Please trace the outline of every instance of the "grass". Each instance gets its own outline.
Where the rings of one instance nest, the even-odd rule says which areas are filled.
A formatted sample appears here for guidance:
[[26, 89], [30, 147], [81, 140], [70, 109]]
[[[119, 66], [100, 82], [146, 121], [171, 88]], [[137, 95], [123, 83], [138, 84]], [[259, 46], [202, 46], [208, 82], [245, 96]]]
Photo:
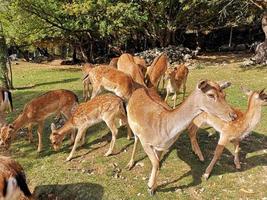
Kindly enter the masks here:
[[[124, 168], [129, 160], [133, 145], [133, 140], [127, 141], [126, 136], [126, 128], [120, 128], [115, 148], [117, 155], [106, 157], [102, 156], [107, 151], [111, 135], [105, 124], [101, 123], [88, 129], [86, 144], [75, 152], [75, 159], [67, 163], [63, 162], [71, 151], [66, 141], [60, 151], [54, 153], [49, 142], [50, 127], [51, 117], [46, 123], [43, 137], [44, 145], [44, 151], [39, 154], [37, 152], [37, 135], [35, 130], [35, 145], [28, 143], [26, 135], [20, 134], [14, 142], [8, 152], [1, 152], [6, 155], [10, 155], [22, 164], [26, 172], [30, 188], [40, 199], [147, 199], [262, 199], [267, 197], [267, 123], [267, 108], [264, 107], [261, 122], [251, 135], [241, 143], [241, 170], [236, 170], [233, 163], [232, 146], [227, 146], [220, 161], [216, 165], [208, 181], [203, 180], [201, 176], [212, 158], [218, 139], [218, 134], [210, 134], [215, 132], [212, 128], [201, 129], [199, 136], [199, 143], [205, 158], [205, 162], [200, 162], [192, 152], [187, 134], [183, 134], [164, 156], [158, 178], [159, 189], [154, 197], [150, 197], [147, 192], [147, 181], [151, 168], [150, 162], [140, 144], [138, 148], [136, 158], [140, 164], [128, 171]], [[18, 89], [13, 91], [13, 97], [15, 112], [9, 114], [7, 119], [10, 123], [23, 109], [24, 104], [36, 96], [49, 90], [62, 88], [71, 90], [78, 94], [80, 99], [82, 94], [81, 71], [76, 67], [52, 66], [26, 63], [21, 62], [17, 65], [13, 65], [14, 77], [14, 84]], [[227, 100], [234, 106], [246, 109], [247, 99], [240, 91], [239, 87], [243, 85], [258, 90], [267, 86], [266, 69], [262, 68], [245, 69], [239, 68], [240, 58], [233, 55], [220, 55], [218, 56], [203, 56], [193, 64], [202, 68], [191, 69], [187, 86], [187, 94], [192, 91], [199, 79], [226, 80], [232, 81], [232, 85], [227, 91]]]

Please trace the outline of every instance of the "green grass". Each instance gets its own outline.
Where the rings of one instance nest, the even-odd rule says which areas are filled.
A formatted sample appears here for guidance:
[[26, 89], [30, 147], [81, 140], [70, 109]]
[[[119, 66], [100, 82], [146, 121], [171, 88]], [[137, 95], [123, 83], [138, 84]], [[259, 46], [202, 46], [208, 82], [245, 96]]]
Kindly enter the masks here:
[[[218, 139], [218, 134], [208, 135], [215, 132], [212, 128], [202, 129], [199, 135], [199, 143], [205, 158], [205, 162], [200, 162], [192, 152], [188, 136], [184, 133], [163, 157], [162, 164], [158, 178], [159, 189], [154, 197], [149, 196], [147, 190], [147, 181], [151, 168], [150, 161], [139, 144], [136, 159], [145, 166], [135, 166], [130, 172], [124, 169], [129, 160], [133, 145], [133, 140], [129, 141], [126, 138], [126, 128], [120, 128], [115, 148], [116, 155], [108, 157], [103, 156], [107, 150], [111, 136], [109, 131], [105, 124], [101, 123], [88, 129], [86, 144], [75, 152], [75, 159], [67, 163], [63, 162], [71, 151], [66, 141], [60, 151], [54, 152], [49, 144], [50, 124], [52, 118], [47, 121], [43, 135], [44, 151], [39, 154], [37, 152], [37, 135], [35, 130], [35, 144], [29, 144], [26, 135], [19, 135], [8, 152], [2, 152], [6, 155], [10, 155], [22, 164], [26, 172], [30, 188], [41, 199], [145, 199], [261, 199], [267, 196], [267, 123], [267, 108], [263, 108], [262, 121], [250, 136], [241, 143], [241, 170], [236, 170], [233, 163], [233, 149], [231, 145], [227, 146], [220, 160], [215, 167], [208, 181], [204, 181], [201, 176], [212, 158]], [[78, 94], [80, 99], [82, 94], [81, 71], [75, 67], [50, 66], [25, 63], [13, 66], [14, 76], [14, 84], [18, 89], [13, 91], [13, 97], [15, 112], [9, 114], [7, 119], [10, 123], [23, 109], [24, 104], [36, 96], [49, 90], [63, 88], [71, 90]], [[203, 56], [195, 65], [204, 67], [190, 70], [187, 86], [187, 94], [194, 89], [195, 85], [200, 79], [227, 80], [232, 81], [232, 86], [227, 90], [227, 100], [234, 106], [245, 109], [247, 100], [244, 94], [239, 89], [241, 85], [258, 90], [267, 86], [267, 70], [258, 68], [245, 70], [238, 67], [239, 60], [233, 56], [222, 56], [208, 61]], [[228, 63], [221, 65], [222, 60], [230, 61]]]

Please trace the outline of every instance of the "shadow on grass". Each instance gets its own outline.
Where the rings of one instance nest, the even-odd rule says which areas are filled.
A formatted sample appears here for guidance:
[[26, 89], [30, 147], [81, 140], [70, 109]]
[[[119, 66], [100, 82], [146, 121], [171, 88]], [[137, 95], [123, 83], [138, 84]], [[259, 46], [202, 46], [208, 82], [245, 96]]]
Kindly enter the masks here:
[[[219, 134], [214, 134], [209, 136], [208, 132], [201, 128], [198, 135], [198, 142], [204, 156], [205, 160], [203, 163], [198, 158], [192, 151], [190, 141], [188, 136], [185, 132], [181, 136], [168, 152], [164, 155], [161, 161], [161, 164], [166, 160], [172, 151], [176, 151], [178, 157], [188, 165], [191, 169], [190, 171], [175, 179], [169, 182], [159, 186], [159, 191], [166, 192], [172, 192], [179, 188], [182, 189], [188, 188], [192, 186], [196, 186], [202, 183], [202, 175], [209, 164], [211, 160], [219, 138]], [[249, 153], [255, 153], [261, 150], [267, 149], [267, 136], [254, 132], [243, 140], [240, 145], [241, 150], [240, 155], [241, 169], [239, 170], [236, 169], [234, 163], [234, 157], [232, 153], [226, 148], [230, 146], [229, 145], [225, 148], [220, 160], [216, 164], [213, 169], [211, 176], [216, 176], [230, 173], [234, 173], [242, 171], [246, 171], [252, 168], [259, 166], [267, 166], [267, 158], [266, 154], [254, 155], [246, 159]], [[192, 176], [193, 181], [188, 184], [169, 187], [165, 187], [171, 184], [173, 184], [188, 176]]]
[[19, 87], [15, 87], [15, 90], [18, 90], [31, 89], [39, 86], [50, 85], [62, 83], [66, 83], [73, 82], [79, 80], [79, 78], [72, 78], [70, 79], [66, 79], [58, 81], [53, 81], [49, 82], [39, 83], [28, 86]]
[[74, 183], [76, 184], [52, 185], [45, 185], [37, 186], [34, 191], [34, 195], [36, 199], [37, 200], [69, 200], [73, 199], [78, 200], [83, 200], [87, 199], [94, 200], [101, 200], [103, 196], [104, 190], [102, 186], [98, 184], [88, 183]]

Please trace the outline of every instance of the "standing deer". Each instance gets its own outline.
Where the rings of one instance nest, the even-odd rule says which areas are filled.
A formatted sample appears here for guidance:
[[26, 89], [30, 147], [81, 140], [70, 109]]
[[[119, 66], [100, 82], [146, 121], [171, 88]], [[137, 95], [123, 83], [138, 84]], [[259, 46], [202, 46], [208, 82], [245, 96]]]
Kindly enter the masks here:
[[[139, 68], [142, 72], [144, 76], [146, 72], [146, 61], [142, 58], [138, 56], [134, 56], [133, 58], [134, 62], [138, 65]], [[116, 58], [112, 58], [109, 64], [109, 66], [111, 66], [117, 68], [117, 64], [119, 59], [119, 57], [114, 57]]]
[[[38, 152], [42, 151], [42, 136], [44, 124], [45, 119], [54, 114], [58, 114], [56, 115], [62, 114], [66, 119], [70, 118], [71, 114], [78, 104], [78, 98], [73, 92], [66, 90], [60, 89], [62, 90], [58, 90], [50, 91], [40, 96], [35, 98], [26, 104], [22, 112], [12, 123], [5, 126], [1, 128], [0, 135], [0, 145], [4, 146], [9, 149], [11, 142], [18, 130], [24, 127], [28, 127], [29, 135], [29, 140], [32, 144], [33, 140], [32, 130], [34, 124], [38, 124], [38, 131], [37, 129], [38, 136]], [[72, 140], [74, 139], [72, 136]]]
[[217, 117], [211, 114], [204, 112], [197, 116], [190, 125], [188, 131], [190, 138], [193, 151], [196, 153], [201, 161], [204, 161], [204, 158], [196, 139], [197, 130], [203, 125], [201, 124], [207, 124], [211, 126], [220, 133], [220, 138], [217, 146], [215, 150], [214, 156], [211, 162], [207, 168], [203, 177], [207, 180], [215, 164], [220, 157], [226, 144], [230, 142], [234, 145], [235, 149], [234, 158], [234, 162], [237, 169], [241, 168], [239, 160], [239, 152], [240, 150], [239, 145], [240, 141], [250, 133], [256, 126], [259, 122], [261, 118], [261, 112], [262, 106], [267, 106], [267, 94], [265, 94], [263, 90], [259, 92], [255, 92], [248, 90], [243, 90], [248, 96], [248, 107], [246, 112], [243, 112], [238, 109], [234, 109], [235, 113], [237, 114], [237, 118], [233, 121], [228, 122], [224, 121]]
[[173, 99], [174, 101], [173, 108], [175, 108], [176, 104], [177, 97], [177, 93], [178, 93], [182, 85], [183, 85], [183, 101], [185, 97], [186, 87], [187, 77], [189, 72], [188, 68], [183, 64], [177, 67], [167, 69], [166, 74], [167, 85], [166, 88], [167, 93], [165, 99], [166, 102], [170, 93], [174, 93]]
[[116, 120], [119, 119], [125, 124], [127, 125], [128, 131], [128, 139], [130, 139], [131, 131], [128, 125], [127, 118], [123, 104], [122, 98], [116, 96], [112, 94], [105, 94], [96, 97], [89, 101], [80, 104], [77, 108], [70, 119], [66, 122], [64, 126], [57, 130], [53, 124], [51, 126], [52, 134], [51, 132], [50, 139], [52, 144], [55, 150], [59, 149], [61, 144], [64, 137], [69, 131], [78, 130], [77, 136], [76, 136], [74, 145], [71, 152], [66, 161], [70, 161], [71, 160], [80, 140], [82, 140], [80, 145], [84, 145], [86, 130], [91, 126], [102, 121], [104, 121], [110, 129], [112, 134], [112, 138], [109, 149], [104, 156], [108, 156], [112, 154], [118, 130], [116, 127]]
[[16, 200], [20, 198], [22, 194], [29, 199], [31, 199], [32, 195], [27, 185], [24, 171], [20, 164], [8, 157], [2, 156], [0, 156], [0, 199], [3, 200]]
[[163, 151], [167, 151], [180, 135], [182, 130], [184, 130], [197, 115], [204, 111], [215, 115], [227, 121], [235, 119], [236, 115], [231, 107], [225, 102], [225, 94], [217, 83], [205, 80], [197, 84], [196, 88], [182, 104], [177, 108], [173, 110], [169, 110], [164, 106], [153, 99], [149, 94], [145, 88], [141, 88], [134, 91], [128, 103], [127, 110], [128, 120], [130, 127], [134, 134], [135, 140], [131, 159], [127, 166], [129, 169], [133, 167], [134, 163], [134, 158], [137, 142], [140, 139], [142, 145], [152, 164], [152, 170], [148, 184], [150, 194], [153, 194], [157, 187], [156, 179], [159, 166], [159, 162]]
[[87, 78], [89, 73], [94, 66], [92, 64], [88, 63], [87, 63], [82, 66], [83, 78], [83, 97], [84, 101], [87, 101], [89, 97], [90, 99], [90, 92], [89, 88], [90, 84], [90, 80]]
[[141, 85], [145, 86], [144, 80], [144, 76], [141, 69], [140, 71], [140, 69], [139, 65], [135, 63], [134, 58], [132, 55], [125, 53], [124, 52], [119, 58], [117, 65], [119, 70], [127, 74], [132, 77], [133, 80]]
[[132, 93], [134, 85], [132, 78], [126, 74], [112, 67], [110, 67], [106, 65], [101, 65], [99, 66], [91, 69], [87, 77], [86, 77], [92, 85], [93, 90], [92, 92], [91, 99], [95, 97], [98, 94], [104, 89], [113, 92], [118, 96], [122, 98], [127, 101]]
[[6, 119], [5, 112], [7, 111], [12, 112], [13, 110], [13, 106], [11, 92], [8, 90], [4, 88], [0, 87], [0, 127], [2, 127], [5, 123], [6, 125], [6, 122], [5, 117]]
[[[164, 53], [160, 54], [162, 55], [157, 56], [149, 67], [147, 67], [146, 78], [147, 82], [147, 86], [149, 87], [153, 87], [158, 89], [159, 87], [160, 80], [164, 75], [167, 69], [168, 65], [168, 58], [166, 54]], [[163, 88], [164, 86], [164, 79], [163, 81]]]

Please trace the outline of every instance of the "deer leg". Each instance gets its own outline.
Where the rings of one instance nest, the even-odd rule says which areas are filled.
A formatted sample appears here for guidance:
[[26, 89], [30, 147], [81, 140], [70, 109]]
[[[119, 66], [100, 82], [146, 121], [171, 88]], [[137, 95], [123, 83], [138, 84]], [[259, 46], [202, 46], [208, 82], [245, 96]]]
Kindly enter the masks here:
[[157, 187], [157, 178], [159, 167], [159, 163], [162, 152], [159, 152], [154, 149], [153, 148], [152, 146], [145, 144], [147, 145], [143, 145], [143, 147], [150, 160], [152, 165], [152, 169], [150, 177], [148, 183], [148, 190], [150, 195], [154, 195], [155, 191]]
[[226, 138], [221, 139], [221, 137], [219, 141], [219, 142], [215, 150], [214, 155], [214, 156], [211, 162], [207, 168], [204, 175], [202, 176], [206, 179], [208, 179], [213, 168], [219, 158], [220, 158], [225, 146], [227, 140], [226, 139]]
[[28, 138], [30, 143], [33, 143], [33, 135], [32, 130], [33, 132], [32, 128], [33, 130], [33, 125], [31, 124], [29, 124], [28, 129]]
[[167, 102], [169, 94], [169, 92], [168, 88], [166, 89], [167, 93], [165, 98], [165, 102]]
[[111, 131], [112, 135], [112, 138], [109, 149], [105, 154], [104, 156], [108, 156], [112, 154], [113, 152], [114, 147], [116, 139], [117, 133], [118, 133], [118, 129], [116, 127], [114, 119], [110, 119], [112, 120], [106, 121], [106, 123], [107, 125]]
[[187, 79], [185, 78], [183, 81], [183, 99], [184, 101], [186, 90], [186, 83]]
[[235, 162], [236, 169], [240, 169], [241, 167], [239, 157], [239, 152], [240, 150], [239, 145], [239, 141], [238, 141], [234, 142], [235, 151], [234, 154], [234, 164]]
[[192, 149], [194, 153], [198, 156], [200, 161], [204, 161], [204, 158], [200, 148], [197, 141], [196, 134], [197, 136], [197, 131], [199, 127], [192, 122], [189, 126], [188, 130], [188, 134], [190, 138]]
[[134, 145], [130, 161], [129, 162], [126, 167], [129, 171], [134, 165], [134, 158], [136, 151], [136, 149], [138, 142], [139, 139], [138, 136], [134, 135], [134, 140], [135, 138]]
[[174, 100], [173, 109], [174, 109], [176, 105], [177, 93], [176, 91], [174, 94], [173, 100], [174, 98], [173, 102]]
[[38, 137], [38, 152], [41, 152], [42, 150], [42, 145], [43, 147], [42, 142], [42, 135], [44, 124], [43, 120], [42, 122], [39, 122], [38, 125], [38, 131], [37, 129]]
[[85, 134], [86, 128], [83, 127], [79, 129], [76, 137], [75, 140], [73, 147], [70, 154], [69, 155], [66, 160], [66, 161], [70, 161], [73, 157], [74, 152], [75, 152], [77, 147], [78, 147], [80, 141], [84, 134]]

